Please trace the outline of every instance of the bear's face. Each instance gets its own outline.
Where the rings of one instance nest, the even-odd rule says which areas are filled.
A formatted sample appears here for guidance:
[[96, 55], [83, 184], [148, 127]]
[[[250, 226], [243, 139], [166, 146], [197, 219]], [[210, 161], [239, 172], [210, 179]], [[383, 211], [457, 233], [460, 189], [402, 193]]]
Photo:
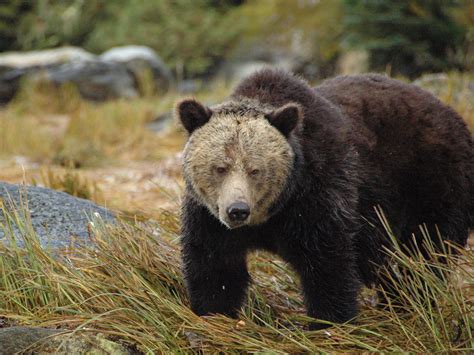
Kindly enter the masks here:
[[[266, 114], [243, 114], [236, 112], [215, 112], [193, 100], [185, 100], [177, 106], [178, 117], [191, 135], [184, 149], [184, 171], [185, 179], [192, 188], [194, 193], [216, 218], [229, 228], [236, 228], [246, 225], [257, 225], [263, 223], [270, 217], [269, 210], [284, 189], [293, 165], [294, 153], [286, 137], [299, 121], [299, 108], [293, 104]], [[283, 121], [277, 127], [278, 120]]]

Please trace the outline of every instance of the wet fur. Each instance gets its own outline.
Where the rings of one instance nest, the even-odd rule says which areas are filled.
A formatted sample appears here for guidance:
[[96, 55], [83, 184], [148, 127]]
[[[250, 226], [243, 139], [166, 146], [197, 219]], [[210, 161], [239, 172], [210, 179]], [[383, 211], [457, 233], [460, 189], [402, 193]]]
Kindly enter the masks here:
[[412, 233], [418, 236], [417, 227], [420, 223], [437, 224], [445, 238], [464, 246], [473, 221], [473, 143], [472, 138], [461, 118], [451, 109], [423, 90], [379, 75], [340, 77], [326, 82], [314, 89], [301, 80], [283, 71], [263, 70], [246, 79], [236, 88], [229, 102], [211, 110], [241, 115], [260, 114], [290, 103], [298, 103], [304, 117], [287, 138], [295, 154], [289, 179], [270, 209], [271, 217], [261, 225], [229, 230], [216, 218], [197, 196], [188, 180], [182, 208], [182, 254], [185, 276], [192, 308], [199, 315], [220, 313], [235, 317], [245, 297], [250, 278], [245, 260], [249, 250], [264, 249], [279, 255], [290, 264], [300, 276], [307, 312], [310, 316], [335, 322], [343, 322], [357, 316], [357, 296], [362, 283], [369, 285], [379, 282], [376, 265], [383, 265], [382, 245], [387, 244], [387, 238], [375, 216], [373, 206], [380, 205], [386, 213], [401, 243], [410, 246]]

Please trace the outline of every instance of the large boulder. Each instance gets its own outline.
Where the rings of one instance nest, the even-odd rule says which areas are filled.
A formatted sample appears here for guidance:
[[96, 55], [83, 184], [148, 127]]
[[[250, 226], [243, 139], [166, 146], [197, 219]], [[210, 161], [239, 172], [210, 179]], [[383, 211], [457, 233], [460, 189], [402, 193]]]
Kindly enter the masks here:
[[9, 67], [19, 69], [24, 68], [47, 67], [72, 62], [85, 61], [94, 60], [96, 56], [78, 47], [63, 47], [52, 49], [24, 52], [12, 52], [2, 53], [0, 56], [0, 67]]
[[257, 60], [253, 61], [244, 61], [240, 62], [236, 61], [229, 62], [225, 64], [221, 73], [223, 74], [226, 81], [232, 83], [239, 82], [250, 75], [256, 71], [269, 67], [273, 67], [272, 63], [268, 62], [260, 61]]
[[161, 91], [167, 90], [172, 82], [172, 76], [170, 71], [159, 57], [151, 48], [140, 46], [116, 47], [98, 56], [76, 47], [68, 47], [38, 51], [24, 52], [13, 52], [0, 54], [0, 103], [7, 103], [17, 92], [21, 81], [25, 79], [36, 80], [43, 80], [59, 85], [66, 83], [74, 83], [83, 97], [93, 100], [104, 100], [114, 98], [131, 98], [140, 95], [140, 81], [143, 77], [144, 72], [149, 69], [153, 76], [155, 88]]
[[465, 74], [453, 73], [449, 74], [443, 73], [432, 73], [430, 74], [426, 74], [413, 81], [414, 84], [422, 88], [443, 99], [448, 99], [451, 106], [461, 105], [466, 107], [472, 107], [472, 103], [474, 103], [474, 76], [471, 74]]
[[8, 215], [11, 216], [16, 212], [20, 221], [13, 219], [12, 230], [8, 229], [4, 212], [0, 209], [0, 241], [9, 242], [10, 236], [14, 234], [19, 245], [23, 245], [21, 234], [25, 232], [25, 228], [19, 225], [29, 220], [43, 247], [60, 248], [69, 246], [73, 240], [82, 242], [86, 244], [90, 242], [89, 233], [89, 224], [91, 220], [99, 218], [106, 222], [113, 222], [115, 218], [112, 212], [84, 199], [77, 198], [65, 193], [45, 188], [34, 186], [14, 185], [0, 182], [0, 199]]
[[148, 47], [144, 46], [128, 45], [130, 46], [115, 47], [103, 53], [100, 57], [101, 60], [105, 62], [123, 64], [133, 75], [138, 85], [140, 80], [147, 71], [150, 71], [153, 76], [156, 91], [165, 91], [170, 87], [172, 80], [172, 76], [171, 72], [162, 60], [154, 50]]
[[94, 60], [92, 61], [80, 61], [63, 64], [57, 67], [51, 68], [41, 76], [40, 80], [46, 80], [58, 85], [69, 83], [73, 83], [77, 88], [82, 97], [90, 100], [101, 101], [116, 98], [133, 98], [139, 96], [137, 88], [133, 77], [125, 66], [115, 63]]
[[36, 77], [39, 73], [46, 72], [51, 69], [66, 63], [77, 62], [86, 62], [94, 60], [95, 56], [80, 48], [74, 47], [64, 47], [53, 49], [24, 52], [8, 52], [0, 54], [0, 104], [6, 103], [12, 99], [18, 90], [22, 79], [29, 77]]
[[15, 68], [4, 66], [0, 66], [0, 104], [6, 103], [12, 99], [18, 90], [19, 88], [21, 78], [27, 73], [27, 69], [19, 68]]
[[218, 80], [224, 79], [224, 81], [231, 84], [240, 81], [255, 71], [267, 67], [275, 67], [290, 71], [295, 71], [298, 67], [302, 60], [301, 55], [298, 51], [290, 50], [268, 43], [264, 43], [259, 41], [258, 43], [248, 44], [241, 43], [223, 63], [221, 63], [215, 74]]

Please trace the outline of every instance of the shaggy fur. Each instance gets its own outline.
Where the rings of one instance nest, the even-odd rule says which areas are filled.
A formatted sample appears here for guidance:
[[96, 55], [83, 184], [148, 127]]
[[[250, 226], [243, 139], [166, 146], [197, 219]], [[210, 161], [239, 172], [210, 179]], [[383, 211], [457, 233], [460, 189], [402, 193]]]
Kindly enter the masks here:
[[[233, 102], [213, 108], [209, 123], [194, 132], [186, 145], [184, 153], [184, 174], [196, 198], [209, 209], [211, 213], [229, 227], [233, 227], [226, 214], [226, 207], [234, 201], [244, 201], [250, 205], [252, 212], [247, 224], [255, 225], [265, 222], [268, 218], [268, 211], [284, 187], [291, 169], [294, 153], [286, 138], [279, 132], [290, 130], [288, 124], [292, 120], [285, 120], [285, 114], [289, 113], [298, 118], [298, 108], [294, 106], [287, 106], [275, 112], [276, 118], [274, 123], [281, 127], [280, 131], [264, 118], [264, 111], [253, 111], [257, 107], [254, 102], [239, 103], [240, 112], [233, 111], [237, 104]], [[195, 112], [205, 112], [201, 109]]]
[[[461, 118], [451, 109], [423, 90], [379, 75], [340, 77], [326, 82], [314, 89], [288, 73], [275, 70], [263, 70], [244, 80], [236, 89], [228, 102], [213, 108], [200, 107], [186, 101], [177, 105], [177, 114], [191, 136], [185, 151], [185, 167], [186, 191], [182, 207], [182, 253], [185, 275], [192, 308], [199, 315], [220, 313], [235, 317], [244, 299], [250, 279], [246, 264], [246, 255], [252, 250], [263, 249], [277, 254], [292, 265], [300, 277], [308, 315], [333, 322], [345, 322], [357, 315], [357, 296], [362, 282], [369, 285], [379, 282], [377, 271], [384, 261], [382, 247], [389, 243], [375, 216], [373, 206], [380, 205], [386, 213], [401, 243], [410, 247], [412, 232], [418, 237], [418, 224], [426, 223], [431, 229], [436, 224], [446, 239], [464, 245], [473, 222], [473, 140]], [[208, 182], [209, 174], [195, 175], [189, 165], [209, 167], [220, 147], [211, 144], [197, 149], [192, 140], [222, 143], [220, 130], [237, 130], [230, 122], [219, 125], [226, 120], [270, 123], [258, 125], [257, 138], [275, 127], [293, 153], [284, 157], [290, 168], [288, 172], [273, 172], [284, 179], [284, 184], [267, 186], [273, 193], [265, 220], [257, 224], [228, 229], [212, 211], [218, 197], [202, 198], [217, 184]], [[274, 152], [253, 147], [251, 152], [239, 152], [267, 160], [275, 158]], [[206, 127], [214, 129], [215, 135], [199, 135]], [[202, 191], [197, 191], [198, 186], [205, 186]]]

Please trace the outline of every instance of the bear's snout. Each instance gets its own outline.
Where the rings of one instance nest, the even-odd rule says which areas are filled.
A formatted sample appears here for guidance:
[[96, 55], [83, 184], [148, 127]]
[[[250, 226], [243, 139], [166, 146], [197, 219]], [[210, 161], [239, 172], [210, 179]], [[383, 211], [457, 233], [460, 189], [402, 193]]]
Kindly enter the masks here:
[[231, 222], [243, 222], [247, 219], [250, 214], [250, 208], [248, 204], [244, 202], [240, 201], [231, 204], [226, 210], [228, 217], [229, 218]]

